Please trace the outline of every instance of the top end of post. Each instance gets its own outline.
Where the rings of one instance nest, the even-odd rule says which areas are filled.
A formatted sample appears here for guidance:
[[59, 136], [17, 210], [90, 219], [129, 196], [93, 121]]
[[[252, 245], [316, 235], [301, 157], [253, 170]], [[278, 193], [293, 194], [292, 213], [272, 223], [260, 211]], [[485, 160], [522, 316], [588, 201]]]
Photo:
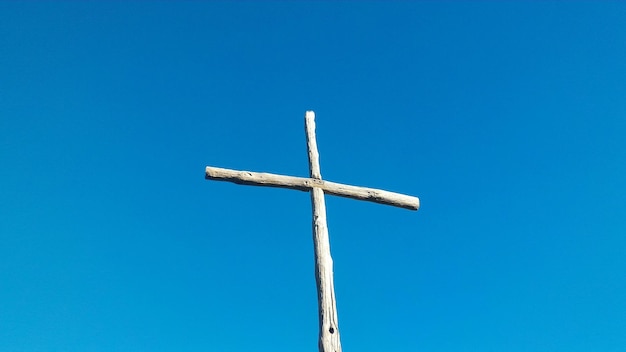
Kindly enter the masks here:
[[306, 111], [305, 116], [306, 119], [313, 119], [315, 118], [315, 114], [314, 111], [310, 110], [308, 111]]

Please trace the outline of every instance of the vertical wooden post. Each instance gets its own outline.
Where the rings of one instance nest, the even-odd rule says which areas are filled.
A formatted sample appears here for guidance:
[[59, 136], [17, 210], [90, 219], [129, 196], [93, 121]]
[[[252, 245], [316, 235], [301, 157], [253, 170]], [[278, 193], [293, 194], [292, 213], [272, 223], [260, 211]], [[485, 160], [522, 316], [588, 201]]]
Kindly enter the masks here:
[[[319, 352], [341, 352], [341, 348], [333, 280], [333, 262], [331, 257], [324, 196], [323, 189], [314, 186], [311, 190], [311, 197], [313, 217], [313, 234], [315, 258], [315, 271], [318, 300], [319, 322]], [[307, 111], [305, 117], [305, 124], [309, 162], [310, 178], [321, 180], [321, 175], [318, 152], [315, 135], [315, 115], [313, 111]]]
[[320, 352], [342, 352], [338, 324], [333, 277], [333, 262], [330, 252], [329, 236], [327, 226], [324, 195], [328, 194], [385, 204], [418, 211], [420, 204], [419, 198], [378, 189], [354, 186], [322, 180], [320, 169], [319, 156], [315, 135], [315, 115], [313, 111], [307, 111], [305, 115], [305, 126], [309, 164], [309, 178], [296, 177], [266, 173], [226, 169], [206, 166], [205, 179], [234, 182], [238, 184], [295, 189], [303, 191], [310, 191], [313, 217], [313, 233], [315, 260], [315, 272], [318, 300], [319, 328], [319, 340], [318, 344]]

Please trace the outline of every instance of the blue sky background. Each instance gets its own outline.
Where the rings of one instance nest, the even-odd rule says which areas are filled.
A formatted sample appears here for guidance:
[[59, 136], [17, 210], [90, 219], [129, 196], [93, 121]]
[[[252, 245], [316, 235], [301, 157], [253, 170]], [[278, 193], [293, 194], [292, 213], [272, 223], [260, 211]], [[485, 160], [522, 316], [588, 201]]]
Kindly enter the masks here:
[[345, 351], [624, 351], [626, 340], [626, 2], [325, 2], [110, 2], [1, 2], [0, 12], [0, 351], [317, 351], [317, 318], [309, 196], [303, 192], [236, 185], [203, 180], [205, 165], [305, 176], [308, 172], [304, 132], [304, 111], [316, 110], [322, 175], [329, 180], [419, 195], [423, 207], [417, 212], [334, 197], [326, 197], [342, 343]]

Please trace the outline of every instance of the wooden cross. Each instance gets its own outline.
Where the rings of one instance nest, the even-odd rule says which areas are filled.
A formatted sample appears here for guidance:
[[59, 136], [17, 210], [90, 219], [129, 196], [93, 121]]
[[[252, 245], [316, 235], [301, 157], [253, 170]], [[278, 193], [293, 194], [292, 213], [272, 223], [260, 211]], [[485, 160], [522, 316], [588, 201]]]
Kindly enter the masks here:
[[319, 352], [341, 352], [340, 336], [339, 332], [333, 278], [333, 262], [331, 258], [324, 197], [324, 193], [350, 198], [375, 202], [415, 210], [420, 207], [419, 198], [376, 189], [346, 185], [322, 180], [319, 162], [319, 157], [315, 135], [315, 115], [313, 111], [307, 111], [305, 115], [305, 125], [309, 163], [309, 178], [296, 177], [264, 173], [232, 170], [206, 166], [205, 179], [234, 182], [238, 184], [286, 188], [310, 192], [311, 196], [313, 219], [313, 230], [315, 261], [315, 272], [317, 288], [319, 320]]

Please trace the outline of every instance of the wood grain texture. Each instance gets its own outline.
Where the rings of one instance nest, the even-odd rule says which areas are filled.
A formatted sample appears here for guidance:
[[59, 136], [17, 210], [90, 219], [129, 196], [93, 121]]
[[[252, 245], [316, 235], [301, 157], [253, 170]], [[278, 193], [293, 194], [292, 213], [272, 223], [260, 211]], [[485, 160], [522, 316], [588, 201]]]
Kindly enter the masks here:
[[420, 202], [417, 197], [410, 196], [378, 189], [354, 186], [317, 179], [279, 175], [275, 174], [236, 170], [206, 166], [205, 179], [232, 182], [238, 184], [294, 189], [304, 191], [308, 191], [313, 188], [320, 188], [327, 194], [356, 199], [394, 206], [412, 210], [419, 210]]
[[[313, 221], [312, 220], [315, 263], [315, 272], [318, 300], [319, 326], [319, 335], [318, 346], [320, 352], [341, 352], [341, 347], [334, 288], [333, 268], [326, 217], [326, 210], [323, 190], [315, 186], [311, 191], [311, 197]], [[309, 163], [310, 178], [321, 182], [321, 174], [319, 162], [319, 155], [316, 144], [314, 115], [313, 111], [307, 111], [305, 117], [305, 126]]]
[[314, 179], [322, 180], [319, 159], [319, 154], [315, 134], [315, 115], [313, 111], [307, 111], [305, 114], [305, 129], [307, 145], [308, 156], [309, 162], [309, 171], [310, 177]]
[[313, 221], [312, 220], [315, 263], [315, 273], [317, 289], [319, 324], [319, 340], [318, 344], [320, 352], [341, 352], [341, 347], [334, 288], [333, 268], [326, 217], [326, 211], [324, 194], [330, 194], [350, 198], [369, 201], [418, 211], [420, 204], [419, 198], [377, 189], [347, 185], [322, 180], [318, 150], [315, 135], [315, 115], [313, 111], [307, 111], [305, 115], [305, 127], [309, 164], [309, 178], [228, 169], [206, 166], [205, 178], [210, 180], [227, 181], [238, 184], [295, 189], [303, 191], [310, 191]]

